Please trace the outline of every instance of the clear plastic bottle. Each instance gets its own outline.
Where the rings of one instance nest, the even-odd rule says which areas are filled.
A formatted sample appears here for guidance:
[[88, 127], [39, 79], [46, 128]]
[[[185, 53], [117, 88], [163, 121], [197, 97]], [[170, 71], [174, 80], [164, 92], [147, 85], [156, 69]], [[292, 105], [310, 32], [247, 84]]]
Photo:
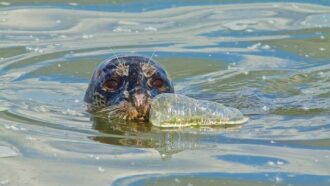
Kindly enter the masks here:
[[161, 94], [155, 97], [151, 105], [150, 116], [150, 121], [154, 126], [161, 127], [176, 127], [199, 126], [225, 125], [242, 124], [248, 120], [238, 109], [227, 107], [219, 103], [215, 102], [201, 100], [197, 100], [183, 95], [164, 93], [166, 94]]

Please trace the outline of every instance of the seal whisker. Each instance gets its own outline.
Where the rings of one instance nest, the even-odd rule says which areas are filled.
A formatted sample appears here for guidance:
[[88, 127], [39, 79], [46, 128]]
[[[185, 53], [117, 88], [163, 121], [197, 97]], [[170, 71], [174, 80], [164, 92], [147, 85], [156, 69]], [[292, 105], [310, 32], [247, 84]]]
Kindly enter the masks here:
[[150, 59], [151, 61], [156, 52], [156, 49], [155, 49], [152, 54], [150, 58], [148, 60], [147, 64], [150, 64]]
[[119, 62], [119, 58], [117, 54], [116, 55], [116, 51], [115, 53], [114, 50], [110, 48], [110, 50], [113, 54], [113, 56], [114, 54], [116, 58]]
[[[114, 50], [110, 48], [111, 53], [115, 56], [118, 62], [121, 62], [119, 58], [119, 57]], [[112, 57], [109, 58], [105, 60], [108, 61], [110, 60], [110, 61], [114, 58]], [[118, 67], [117, 64], [113, 63], [113, 65], [117, 68]]]

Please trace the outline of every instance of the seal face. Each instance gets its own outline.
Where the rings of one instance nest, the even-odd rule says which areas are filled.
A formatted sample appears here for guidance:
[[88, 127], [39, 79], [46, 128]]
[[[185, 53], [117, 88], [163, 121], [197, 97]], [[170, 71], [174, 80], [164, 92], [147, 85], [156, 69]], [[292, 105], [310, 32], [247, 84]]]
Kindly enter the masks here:
[[92, 112], [104, 109], [108, 111], [112, 115], [123, 119], [132, 120], [147, 120], [149, 117], [150, 103], [153, 97], [162, 93], [173, 93], [174, 91], [173, 85], [165, 70], [156, 62], [149, 58], [141, 56], [116, 56], [101, 63], [96, 69], [92, 77], [88, 88], [86, 91], [84, 100], [88, 105], [88, 110]]

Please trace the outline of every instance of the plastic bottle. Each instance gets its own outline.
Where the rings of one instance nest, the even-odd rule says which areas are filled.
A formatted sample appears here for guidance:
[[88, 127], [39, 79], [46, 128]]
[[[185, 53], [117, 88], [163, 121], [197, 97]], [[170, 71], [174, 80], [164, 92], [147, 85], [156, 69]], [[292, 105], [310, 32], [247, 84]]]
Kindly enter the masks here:
[[164, 93], [166, 94], [161, 94], [155, 97], [151, 105], [150, 116], [150, 121], [154, 126], [161, 127], [177, 127], [200, 126], [225, 125], [241, 124], [249, 120], [237, 109], [228, 107], [216, 102], [197, 100], [183, 95]]

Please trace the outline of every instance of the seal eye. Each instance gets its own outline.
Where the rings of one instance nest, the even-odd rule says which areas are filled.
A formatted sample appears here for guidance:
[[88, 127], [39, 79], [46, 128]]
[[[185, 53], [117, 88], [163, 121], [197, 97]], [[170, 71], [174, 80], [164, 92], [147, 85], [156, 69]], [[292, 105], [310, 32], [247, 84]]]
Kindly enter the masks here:
[[158, 79], [153, 80], [151, 85], [153, 86], [151, 87], [159, 88], [163, 87], [164, 83], [164, 81], [163, 80], [158, 78]]
[[117, 90], [120, 86], [120, 82], [119, 81], [114, 79], [109, 79], [111, 80], [107, 80], [104, 84], [104, 86], [107, 90], [112, 91], [113, 91]]

